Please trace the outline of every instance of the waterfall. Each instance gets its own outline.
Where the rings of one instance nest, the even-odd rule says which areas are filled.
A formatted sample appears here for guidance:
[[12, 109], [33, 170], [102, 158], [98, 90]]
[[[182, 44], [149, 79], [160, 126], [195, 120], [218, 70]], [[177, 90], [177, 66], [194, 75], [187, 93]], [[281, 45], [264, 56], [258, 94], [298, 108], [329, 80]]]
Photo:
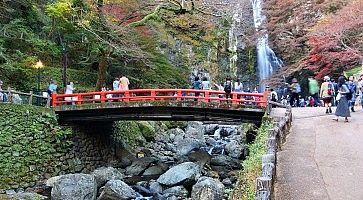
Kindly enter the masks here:
[[[251, 1], [253, 8], [253, 12], [254, 24], [257, 31], [260, 35], [258, 39], [257, 46], [257, 54], [258, 72], [258, 76], [260, 81], [262, 81], [266, 79], [271, 76], [274, 71], [282, 66], [282, 62], [275, 54], [273, 50], [269, 47], [268, 42], [268, 35], [266, 30], [262, 25], [266, 18], [262, 13], [262, 8], [261, 4], [262, 0], [251, 0]], [[262, 84], [260, 86], [260, 90], [264, 92], [265, 86], [266, 85]]]
[[232, 76], [233, 77], [237, 77], [237, 59], [238, 61], [237, 48], [238, 43], [237, 32], [236, 27], [239, 25], [240, 21], [239, 16], [238, 14], [234, 14], [232, 20], [232, 24], [230, 29], [229, 30], [229, 45], [228, 49], [230, 53], [230, 57], [229, 59], [230, 63], [229, 64], [229, 71]]

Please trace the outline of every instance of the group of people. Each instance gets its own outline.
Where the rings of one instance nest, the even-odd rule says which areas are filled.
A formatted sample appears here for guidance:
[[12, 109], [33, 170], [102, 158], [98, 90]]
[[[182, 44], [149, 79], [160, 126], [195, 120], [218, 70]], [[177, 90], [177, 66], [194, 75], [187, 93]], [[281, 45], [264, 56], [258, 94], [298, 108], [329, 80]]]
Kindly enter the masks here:
[[[347, 79], [343, 76], [339, 77], [337, 83], [333, 78], [332, 80], [329, 76], [325, 76], [323, 81], [319, 88], [319, 82], [313, 78], [315, 77], [309, 77], [308, 83], [309, 95], [305, 98], [301, 96], [301, 87], [296, 78], [292, 78], [292, 84], [287, 84], [290, 91], [290, 94], [285, 97], [281, 97], [281, 102], [286, 104], [288, 99], [291, 106], [302, 107], [309, 106], [313, 107], [324, 106], [326, 109], [326, 113], [328, 114], [332, 113], [332, 106], [337, 106], [335, 113], [337, 117], [344, 117], [346, 122], [348, 122], [348, 117], [350, 117], [350, 111], [355, 113], [355, 106], [357, 97], [361, 98], [360, 99], [360, 103], [363, 111], [363, 76], [362, 74], [357, 82], [354, 76], [352, 76]], [[275, 93], [271, 93], [271, 94], [278, 95]], [[339, 120], [336, 117], [334, 120]], [[275, 98], [275, 101], [279, 100]]]

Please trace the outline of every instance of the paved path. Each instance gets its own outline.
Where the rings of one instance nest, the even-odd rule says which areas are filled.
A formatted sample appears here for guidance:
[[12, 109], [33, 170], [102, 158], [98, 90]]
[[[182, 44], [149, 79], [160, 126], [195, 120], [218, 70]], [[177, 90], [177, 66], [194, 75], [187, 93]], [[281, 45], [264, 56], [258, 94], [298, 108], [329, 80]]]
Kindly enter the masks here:
[[277, 173], [277, 179], [275, 187], [275, 200], [363, 200], [363, 112], [359, 108], [357, 112], [353, 113], [349, 123], [344, 123], [342, 119], [338, 122], [332, 121], [333, 115], [325, 115], [325, 108], [293, 108], [293, 115], [294, 116], [292, 130], [281, 150], [278, 154]]

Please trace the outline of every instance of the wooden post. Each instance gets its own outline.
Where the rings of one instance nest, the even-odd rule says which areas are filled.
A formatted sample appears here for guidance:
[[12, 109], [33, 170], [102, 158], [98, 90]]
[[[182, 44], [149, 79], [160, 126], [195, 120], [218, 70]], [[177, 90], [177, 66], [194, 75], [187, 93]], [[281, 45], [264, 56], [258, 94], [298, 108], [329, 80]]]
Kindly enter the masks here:
[[[128, 90], [126, 90], [125, 93], [125, 97], [124, 101], [127, 102], [129, 102], [130, 98], [130, 94]], [[155, 91], [154, 90], [154, 92], [155, 92]]]
[[81, 105], [83, 100], [81, 95], [79, 93], [77, 96], [77, 105]]
[[28, 102], [29, 105], [32, 105], [33, 97], [33, 91], [30, 91], [30, 94]]
[[275, 154], [271, 153], [269, 153], [262, 156], [262, 163], [276, 163], [276, 158]]
[[52, 98], [51, 96], [52, 100], [52, 107], [54, 111], [55, 109], [55, 108], [58, 102], [57, 103], [58, 98], [57, 100], [57, 94], [56, 93], [52, 93]]
[[274, 129], [269, 129], [268, 132], [268, 138], [275, 137], [276, 135], [276, 131], [275, 133]]
[[106, 95], [104, 91], [102, 91], [100, 95], [101, 104], [104, 104], [106, 99]]

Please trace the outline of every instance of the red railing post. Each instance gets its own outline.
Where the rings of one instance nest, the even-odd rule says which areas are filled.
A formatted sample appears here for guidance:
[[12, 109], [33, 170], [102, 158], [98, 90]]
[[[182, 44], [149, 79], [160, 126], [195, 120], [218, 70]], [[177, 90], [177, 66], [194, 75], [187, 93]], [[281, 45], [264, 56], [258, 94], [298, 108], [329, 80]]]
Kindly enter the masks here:
[[58, 102], [57, 101], [57, 93], [52, 93], [51, 99], [52, 103], [52, 107], [54, 111], [55, 109], [55, 108]]
[[177, 101], [181, 101], [182, 99], [182, 91], [181, 90], [177, 90]]
[[77, 94], [77, 105], [81, 105], [83, 101], [82, 96], [81, 94]]
[[130, 100], [130, 93], [127, 89], [125, 92], [125, 97], [124, 101], [127, 102]]
[[151, 90], [150, 94], [151, 96], [151, 100], [155, 101], [156, 95], [156, 91], [155, 90]]
[[105, 103], [106, 97], [106, 95], [104, 91], [103, 90], [100, 94], [100, 96], [101, 104]]
[[237, 93], [233, 93], [232, 96], [232, 104], [237, 104]]
[[208, 91], [204, 92], [204, 94], [205, 102], [208, 103], [209, 101], [209, 91]]
[[265, 107], [267, 107], [268, 99], [269, 92], [267, 91], [266, 90], [263, 94], [263, 95], [262, 99], [263, 103], [261, 103], [261, 107], [267, 108]]

